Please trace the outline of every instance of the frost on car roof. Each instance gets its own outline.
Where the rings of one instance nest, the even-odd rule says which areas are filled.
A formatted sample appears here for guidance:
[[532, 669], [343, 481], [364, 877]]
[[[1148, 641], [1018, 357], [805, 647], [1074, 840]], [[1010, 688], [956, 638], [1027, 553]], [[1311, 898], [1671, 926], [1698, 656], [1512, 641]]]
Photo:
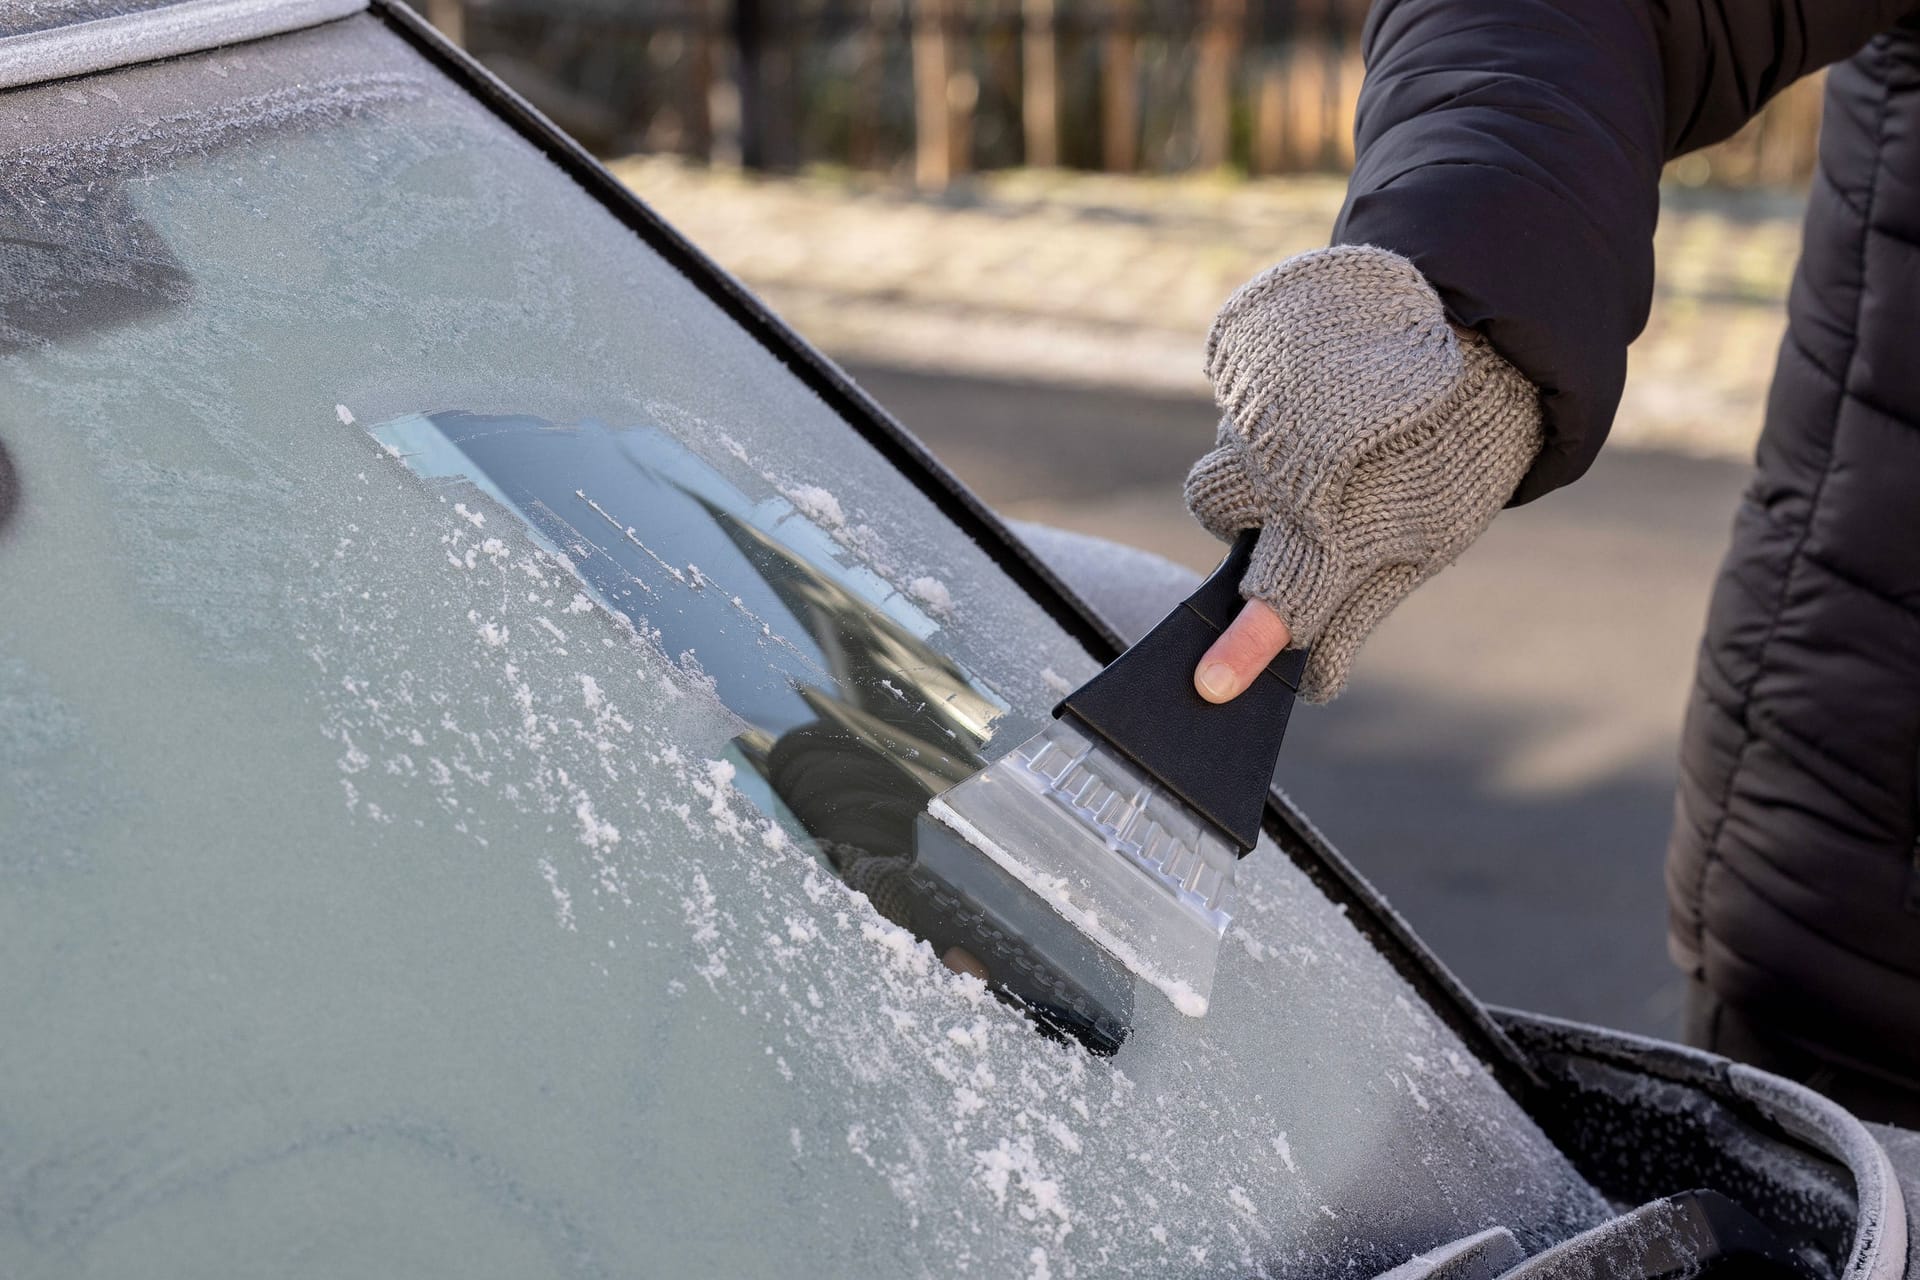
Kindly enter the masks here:
[[205, 51], [319, 24], [365, 9], [365, 0], [14, 0], [0, 7], [0, 88], [78, 77], [134, 64]]
[[161, 9], [179, 0], [12, 0], [0, 10], [0, 38], [39, 32], [79, 23]]
[[[532, 1277], [652, 1274], [1363, 1275], [1495, 1223], [1538, 1246], [1605, 1217], [1605, 1208], [1458, 1041], [1279, 850], [1254, 853], [1209, 1017], [1199, 1023], [1136, 991], [1132, 1035], [1107, 1059], [1045, 1036], [894, 919], [846, 884], [824, 824], [899, 821], [897, 774], [990, 758], [1020, 742], [1094, 661], [926, 497], [675, 269], [371, 17], [226, 51], [0, 96], [0, 402], [20, 499], [0, 543], [0, 770], [0, 831], [28, 834], [0, 853], [0, 1025], [33, 1029], [0, 1042], [0, 1274], [220, 1274], [239, 1256], [273, 1276], [441, 1270]], [[605, 483], [524, 484], [543, 432], [605, 448]], [[485, 431], [530, 452], [499, 472], [474, 464]], [[823, 747], [774, 767], [779, 740], [819, 722]], [[18, 286], [52, 278], [71, 267], [69, 307]], [[845, 644], [849, 609], [868, 619], [867, 650]]]

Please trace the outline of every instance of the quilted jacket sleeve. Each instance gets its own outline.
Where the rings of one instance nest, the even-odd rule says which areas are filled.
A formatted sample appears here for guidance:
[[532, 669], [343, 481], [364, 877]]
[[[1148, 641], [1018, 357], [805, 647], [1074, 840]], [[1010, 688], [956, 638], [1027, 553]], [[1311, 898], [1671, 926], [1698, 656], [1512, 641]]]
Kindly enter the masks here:
[[1512, 499], [1523, 503], [1580, 476], [1602, 445], [1623, 389], [1626, 348], [1644, 326], [1651, 300], [1659, 173], [1666, 159], [1727, 137], [1791, 81], [1842, 58], [1920, 7], [1914, 0], [1379, 0], [1364, 34], [1367, 71], [1356, 120], [1357, 164], [1333, 241], [1380, 246], [1410, 258], [1439, 292], [1453, 320], [1482, 334], [1541, 391], [1546, 444]]

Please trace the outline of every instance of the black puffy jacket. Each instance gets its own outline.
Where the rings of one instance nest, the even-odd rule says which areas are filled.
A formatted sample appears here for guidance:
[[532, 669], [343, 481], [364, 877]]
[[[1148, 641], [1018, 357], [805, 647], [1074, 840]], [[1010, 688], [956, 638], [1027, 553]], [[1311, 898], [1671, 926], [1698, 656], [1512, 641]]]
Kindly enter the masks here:
[[1335, 240], [1391, 247], [1419, 264], [1460, 322], [1480, 330], [1542, 390], [1548, 444], [1514, 499], [1525, 502], [1581, 475], [1603, 442], [1623, 386], [1626, 347], [1642, 329], [1651, 299], [1658, 176], [1665, 160], [1729, 135], [1794, 78], [1846, 58], [1830, 75], [1818, 170], [1757, 466], [1712, 603], [1682, 748], [1682, 778], [1668, 868], [1673, 956], [1732, 1006], [1835, 1057], [1913, 1077], [1920, 1069], [1920, 455], [1920, 3], [1915, 0], [1382, 0], [1368, 21], [1356, 171]]

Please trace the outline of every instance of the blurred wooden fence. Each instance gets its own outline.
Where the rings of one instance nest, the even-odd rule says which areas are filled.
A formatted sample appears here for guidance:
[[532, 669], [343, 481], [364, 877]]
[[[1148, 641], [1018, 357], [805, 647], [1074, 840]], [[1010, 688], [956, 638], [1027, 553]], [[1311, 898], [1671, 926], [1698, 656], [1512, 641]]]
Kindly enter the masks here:
[[[1026, 165], [1126, 172], [1234, 169], [1257, 175], [1346, 168], [1352, 161], [1351, 123], [1362, 74], [1358, 39], [1368, 0], [429, 0], [429, 16], [583, 141], [602, 152], [663, 151], [775, 170], [822, 164], [910, 173], [920, 185], [937, 188], [970, 171]], [[1734, 141], [1683, 164], [1682, 181], [1792, 184], [1806, 178], [1818, 119], [1818, 90], [1801, 85]]]

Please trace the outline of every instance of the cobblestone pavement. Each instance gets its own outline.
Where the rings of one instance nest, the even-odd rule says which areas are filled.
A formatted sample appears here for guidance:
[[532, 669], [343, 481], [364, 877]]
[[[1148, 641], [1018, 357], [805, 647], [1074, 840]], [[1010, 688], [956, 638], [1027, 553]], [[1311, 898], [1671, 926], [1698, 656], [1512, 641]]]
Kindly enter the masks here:
[[[1013, 380], [1090, 385], [1166, 393], [1206, 393], [1200, 366], [1203, 338], [1215, 308], [1236, 285], [1272, 262], [1324, 243], [1341, 201], [1341, 181], [1324, 177], [1255, 181], [1020, 172], [993, 175], [940, 198], [920, 197], [875, 179], [835, 174], [777, 180], [644, 157], [615, 165], [620, 177], [813, 341], [841, 360]], [[1798, 246], [1799, 200], [1772, 194], [1669, 191], [1658, 236], [1659, 292], [1647, 332], [1631, 352], [1629, 385], [1614, 440], [1713, 456], [1749, 454], [1784, 320], [1781, 306]]]

